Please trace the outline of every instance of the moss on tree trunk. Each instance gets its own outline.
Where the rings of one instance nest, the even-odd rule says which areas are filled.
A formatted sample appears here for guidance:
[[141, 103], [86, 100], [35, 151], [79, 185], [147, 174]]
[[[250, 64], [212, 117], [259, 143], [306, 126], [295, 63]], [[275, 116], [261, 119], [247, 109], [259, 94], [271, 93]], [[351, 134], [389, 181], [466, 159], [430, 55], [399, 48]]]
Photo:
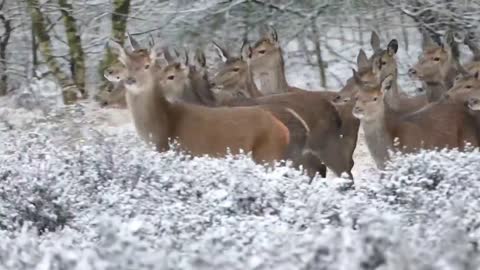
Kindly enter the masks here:
[[53, 50], [51, 40], [47, 32], [46, 27], [45, 19], [42, 14], [39, 7], [39, 0], [27, 0], [28, 7], [31, 14], [33, 30], [38, 41], [38, 47], [46, 63], [52, 74], [56, 79], [59, 83], [62, 88], [63, 100], [65, 104], [71, 104], [75, 102], [77, 98], [76, 95], [77, 89], [73, 81], [69, 78], [68, 74], [62, 71], [60, 63], [57, 61], [53, 55]]
[[72, 5], [65, 0], [58, 0], [58, 3], [61, 8], [62, 13], [66, 30], [67, 41], [68, 47], [69, 45], [70, 62], [72, 77], [82, 97], [83, 98], [87, 98], [88, 94], [85, 88], [85, 72], [86, 74], [84, 52], [82, 47], [80, 35], [79, 35], [77, 30], [76, 21], [72, 14], [73, 10]]
[[[125, 34], [126, 30], [128, 17], [130, 6], [130, 0], [114, 0], [113, 4], [114, 6], [114, 10], [112, 14], [112, 38], [119, 42], [123, 44], [125, 38]], [[103, 75], [105, 69], [116, 61], [116, 59], [109, 49], [107, 47], [105, 54], [105, 56], [101, 63], [99, 67], [99, 73], [102, 80], [102, 84], [101, 88], [106, 89], [109, 84], [105, 79]]]

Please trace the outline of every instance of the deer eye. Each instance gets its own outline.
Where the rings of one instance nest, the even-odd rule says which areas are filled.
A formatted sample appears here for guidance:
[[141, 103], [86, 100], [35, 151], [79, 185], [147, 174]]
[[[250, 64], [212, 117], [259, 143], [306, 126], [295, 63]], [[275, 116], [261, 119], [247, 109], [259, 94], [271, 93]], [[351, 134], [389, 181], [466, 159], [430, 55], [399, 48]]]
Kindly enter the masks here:
[[472, 87], [471, 85], [468, 85], [464, 88], [469, 89], [473, 88]]
[[439, 60], [440, 62], [440, 58], [439, 57], [435, 57], [433, 60], [438, 62]]
[[146, 64], [144, 68], [147, 69], [149, 69], [150, 65], [148, 64]]
[[264, 50], [259, 50], [258, 53], [261, 54], [265, 54], [266, 50], [262, 49]]
[[238, 72], [240, 69], [241, 68], [235, 67], [233, 69], [234, 72]]
[[379, 98], [375, 97], [374, 96], [373, 101], [377, 101], [377, 99]]
[[166, 78], [169, 80], [174, 80], [175, 76], [173, 75], [171, 75]]

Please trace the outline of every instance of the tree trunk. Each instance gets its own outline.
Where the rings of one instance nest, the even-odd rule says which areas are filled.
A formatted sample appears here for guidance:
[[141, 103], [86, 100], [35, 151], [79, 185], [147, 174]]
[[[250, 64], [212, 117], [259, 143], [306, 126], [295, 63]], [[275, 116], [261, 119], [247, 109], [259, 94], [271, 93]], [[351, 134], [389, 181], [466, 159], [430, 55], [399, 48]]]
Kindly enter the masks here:
[[63, 100], [65, 104], [70, 104], [74, 103], [77, 99], [77, 89], [74, 83], [65, 72], [62, 71], [60, 63], [57, 61], [53, 55], [53, 50], [51, 40], [46, 30], [45, 19], [41, 13], [38, 0], [27, 0], [28, 5], [31, 15], [33, 26], [33, 30], [38, 41], [39, 49], [42, 54], [44, 59], [52, 74], [56, 79], [59, 83], [62, 89]]
[[[114, 10], [112, 14], [112, 37], [122, 45], [124, 41], [130, 5], [130, 0], [114, 0]], [[109, 66], [116, 60], [114, 56], [107, 47], [104, 58], [100, 64], [99, 72], [102, 79], [102, 89], [106, 89], [109, 84], [106, 80], [103, 75], [104, 70]]]
[[82, 46], [80, 35], [79, 35], [77, 30], [76, 21], [72, 14], [73, 10], [72, 5], [65, 0], [58, 0], [58, 3], [61, 8], [65, 26], [67, 39], [67, 43], [69, 47], [70, 60], [71, 72], [74, 82], [80, 93], [82, 98], [87, 98], [88, 94], [85, 88], [85, 72], [86, 74], [84, 52]]
[[0, 39], [0, 96], [3, 96], [7, 94], [8, 87], [7, 64], [6, 54], [7, 48], [11, 34], [13, 30], [10, 19], [5, 17], [3, 9], [4, 9], [5, 0], [0, 2], [0, 21], [3, 25], [4, 31], [5, 31], [4, 35]]
[[316, 19], [312, 19], [311, 22], [312, 31], [313, 35], [313, 40], [315, 47], [315, 52], [316, 56], [317, 64], [319, 68], [320, 80], [321, 86], [325, 88], [327, 85], [326, 78], [325, 67], [322, 55], [320, 40], [320, 36], [318, 26], [316, 22]]

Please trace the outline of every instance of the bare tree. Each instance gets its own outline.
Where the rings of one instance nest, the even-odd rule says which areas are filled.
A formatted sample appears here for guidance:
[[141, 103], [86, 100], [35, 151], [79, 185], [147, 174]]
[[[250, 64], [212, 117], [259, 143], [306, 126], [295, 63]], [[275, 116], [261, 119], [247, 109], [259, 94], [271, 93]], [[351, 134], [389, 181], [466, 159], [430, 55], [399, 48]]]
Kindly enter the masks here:
[[52, 74], [59, 83], [63, 90], [63, 99], [65, 104], [70, 104], [76, 101], [77, 97], [77, 89], [74, 82], [62, 69], [61, 65], [54, 56], [54, 51], [50, 37], [47, 31], [46, 19], [40, 10], [39, 0], [27, 0], [28, 6], [31, 14], [33, 31], [37, 39], [38, 39], [39, 49], [42, 54], [44, 59]]
[[78, 32], [75, 18], [73, 16], [73, 9], [72, 5], [67, 2], [67, 0], [58, 0], [58, 4], [59, 4], [64, 21], [66, 32], [67, 43], [69, 48], [70, 60], [70, 68], [73, 80], [80, 93], [82, 98], [87, 98], [88, 94], [85, 88], [85, 64], [84, 53], [80, 36]]
[[4, 32], [0, 38], [0, 96], [6, 95], [8, 88], [7, 62], [6, 56], [7, 48], [13, 30], [11, 22], [11, 19], [6, 17], [4, 12], [5, 8], [5, 4], [6, 0], [2, 0], [0, 3], [0, 22], [4, 30]]
[[[130, 8], [130, 0], [113, 0], [114, 7], [111, 19], [112, 21], [112, 27], [111, 34], [112, 38], [122, 44], [124, 43], [128, 17]], [[113, 63], [115, 59], [109, 48], [106, 48], [105, 56], [100, 64], [99, 68], [99, 72], [103, 81], [103, 89], [107, 88], [109, 85], [107, 81], [103, 77], [103, 73], [106, 67], [107, 67]]]

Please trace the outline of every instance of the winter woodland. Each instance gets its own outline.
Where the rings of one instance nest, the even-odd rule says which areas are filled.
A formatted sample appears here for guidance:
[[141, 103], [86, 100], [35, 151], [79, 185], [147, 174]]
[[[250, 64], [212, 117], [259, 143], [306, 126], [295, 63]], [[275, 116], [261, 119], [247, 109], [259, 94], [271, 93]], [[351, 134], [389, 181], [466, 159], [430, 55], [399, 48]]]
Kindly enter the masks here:
[[404, 91], [414, 95], [422, 85], [408, 73], [422, 52], [422, 34], [427, 33], [434, 42], [442, 43], [449, 32], [458, 46], [460, 63], [467, 63], [475, 54], [463, 41], [467, 38], [480, 46], [480, 2], [473, 0], [181, 0], [174, 1], [88, 0], [0, 0], [0, 240], [0, 270], [47, 269], [105, 270], [110, 269], [360, 269], [480, 269], [480, 156], [477, 148], [422, 150], [417, 153], [393, 153], [384, 169], [379, 170], [371, 156], [361, 129], [354, 155], [353, 181], [344, 175], [336, 176], [329, 171], [326, 179], [318, 176], [312, 181], [288, 163], [266, 168], [254, 162], [248, 154], [230, 155], [220, 158], [189, 156], [175, 148], [159, 153], [143, 142], [137, 133], [128, 110], [102, 106], [102, 98], [112, 92], [112, 84], [105, 79], [103, 72], [117, 60], [110, 44], [111, 40], [127, 45], [127, 33], [145, 47], [153, 43], [189, 52], [192, 59], [197, 49], [204, 51], [209, 77], [215, 77], [222, 62], [212, 41], [240, 56], [243, 40], [257, 41], [265, 24], [275, 29], [285, 58], [285, 75], [290, 85], [309, 90], [339, 91], [352, 76], [352, 68], [357, 69], [357, 57], [361, 48], [369, 57], [375, 52], [370, 43], [372, 30], [378, 33], [382, 49], [393, 39], [398, 40], [398, 82]]

